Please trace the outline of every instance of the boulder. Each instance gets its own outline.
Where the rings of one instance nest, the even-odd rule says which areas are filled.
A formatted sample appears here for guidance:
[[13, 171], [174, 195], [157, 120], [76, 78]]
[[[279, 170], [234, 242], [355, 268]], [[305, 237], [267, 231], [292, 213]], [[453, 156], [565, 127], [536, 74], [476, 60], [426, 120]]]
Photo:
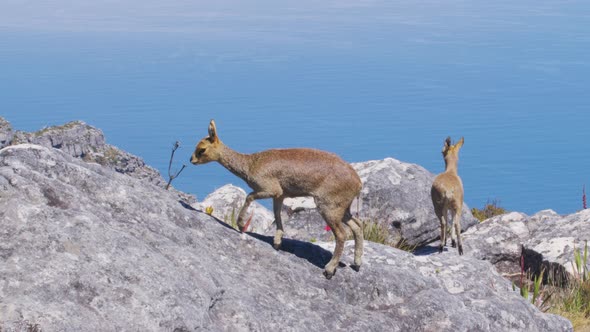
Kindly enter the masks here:
[[[242, 235], [227, 225], [178, 201], [176, 195], [150, 183], [126, 176], [95, 163], [86, 163], [58, 150], [24, 143], [0, 149], [0, 328], [10, 330], [25, 323], [47, 331], [95, 331], [99, 330], [184, 331], [342, 330], [361, 331], [572, 331], [572, 323], [558, 316], [543, 313], [512, 290], [510, 283], [499, 275], [488, 262], [450, 252], [428, 256], [417, 256], [382, 245], [367, 243], [361, 272], [342, 266], [330, 281], [322, 276], [323, 265], [331, 258], [332, 243], [315, 244], [286, 238], [281, 251], [272, 249], [272, 237], [253, 233]], [[347, 243], [343, 260], [344, 265], [352, 263], [351, 243]]]
[[[526, 268], [530, 268], [535, 275], [543, 269], [549, 272], [545, 274], [557, 282], [566, 282], [572, 277], [577, 277], [580, 272], [575, 265], [574, 260], [574, 250], [579, 249], [583, 253], [585, 245], [590, 239], [590, 208], [564, 217], [555, 218], [551, 216], [544, 220], [540, 220], [536, 221], [536, 227], [531, 237], [523, 244], [525, 256], [524, 260]], [[590, 261], [586, 261], [586, 271], [590, 271]]]
[[465, 253], [479, 259], [488, 260], [493, 264], [497, 264], [508, 261], [516, 263], [520, 262], [521, 247], [524, 242], [526, 242], [531, 235], [531, 221], [530, 217], [523, 213], [515, 212], [505, 214], [493, 217], [472, 227], [464, 233], [462, 239]]
[[[235, 224], [237, 221], [237, 217], [240, 210], [245, 201], [246, 193], [243, 189], [228, 183], [207, 196], [203, 201], [192, 204], [194, 208], [200, 211], [205, 212], [208, 207], [213, 207], [212, 215], [217, 218], [229, 224]], [[275, 229], [275, 227], [270, 227], [274, 221], [274, 214], [257, 202], [253, 202], [250, 206], [247, 212], [247, 217], [252, 216], [251, 226], [247, 231], [258, 232], [263, 232], [269, 229]]]
[[[106, 143], [104, 135], [102, 131], [81, 121], [73, 121], [63, 125], [47, 127], [32, 133], [17, 131], [9, 141], [10, 144], [16, 144], [29, 143], [59, 149], [74, 157], [82, 159], [87, 162], [94, 162], [113, 169], [117, 172], [150, 182], [159, 186], [166, 187], [166, 182], [158, 171], [145, 163], [143, 159]], [[189, 203], [196, 202], [194, 196], [171, 189], [183, 200]], [[0, 142], [2, 139], [2, 120], [0, 117]]]
[[[471, 228], [464, 234], [463, 239], [466, 254], [489, 261], [497, 266], [499, 270], [508, 274], [521, 272], [521, 257], [524, 253], [524, 269], [537, 276], [544, 268], [546, 277], [552, 278], [557, 283], [565, 282], [578, 272], [574, 267], [574, 248], [584, 250], [585, 243], [590, 239], [590, 210], [584, 210], [568, 216], [561, 216], [551, 210], [543, 210], [532, 216], [528, 216], [522, 213], [514, 212], [490, 218]], [[590, 265], [586, 266], [590, 271]]]
[[[434, 212], [430, 192], [435, 176], [419, 165], [406, 163], [390, 158], [384, 159], [351, 164], [359, 175], [363, 183], [360, 203], [355, 201], [352, 206], [352, 212], [363, 220], [381, 224], [389, 229], [389, 242], [396, 243], [402, 241], [411, 246], [419, 246], [431, 242], [440, 236], [440, 224]], [[295, 231], [291, 233], [286, 229], [286, 236], [294, 236], [299, 239], [323, 238], [327, 236], [324, 230], [325, 223], [317, 211], [311, 198], [290, 201], [285, 200], [286, 213], [291, 217], [289, 223]], [[464, 203], [461, 221], [463, 231], [478, 223]]]
[[81, 158], [89, 162], [95, 162], [112, 168], [118, 172], [130, 175], [137, 178], [145, 179], [158, 185], [165, 185], [165, 181], [160, 175], [158, 171], [149, 166], [141, 159], [106, 143], [103, 132], [99, 129], [91, 126], [81, 121], [74, 121], [58, 126], [53, 126], [44, 128], [36, 132], [29, 133], [19, 131], [15, 135], [13, 144], [28, 143], [59, 149], [74, 157]]
[[12, 127], [9, 122], [4, 119], [4, 118], [0, 117], [0, 149], [10, 144], [14, 135], [12, 128]]
[[[284, 230], [284, 238], [296, 239], [304, 241], [309, 241], [313, 242], [320, 241], [329, 241], [334, 239], [331, 229], [327, 228], [327, 224], [316, 209], [313, 199], [307, 198], [296, 198], [292, 199], [285, 199], [282, 215]], [[274, 234], [275, 229], [269, 229], [266, 234], [269, 235]], [[347, 226], [346, 230], [349, 236], [353, 234]]]
[[106, 144], [103, 132], [101, 130], [88, 125], [81, 121], [74, 121], [58, 126], [47, 127], [35, 132], [30, 133], [19, 131], [15, 135], [13, 144], [26, 143], [30, 143], [59, 149], [74, 157], [82, 158], [87, 155], [101, 151], [105, 148]]

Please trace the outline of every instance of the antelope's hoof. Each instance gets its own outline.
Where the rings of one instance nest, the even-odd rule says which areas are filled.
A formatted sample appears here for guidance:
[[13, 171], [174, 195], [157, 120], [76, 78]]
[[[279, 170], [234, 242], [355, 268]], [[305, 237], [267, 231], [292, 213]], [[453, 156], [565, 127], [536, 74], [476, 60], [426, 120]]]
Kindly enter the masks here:
[[458, 248], [459, 254], [459, 255], [463, 255], [464, 251], [463, 253], [463, 248], [461, 244]]
[[456, 241], [454, 240], [452, 240], [451, 245], [454, 249], [456, 246]]
[[282, 243], [273, 243], [273, 248], [276, 250], [280, 250], [281, 244]]
[[329, 280], [334, 276], [335, 272], [336, 271], [331, 272], [331, 273], [326, 270], [323, 273], [323, 274], [326, 278], [327, 279]]
[[355, 271], [358, 272], [360, 271], [360, 265], [354, 264], [349, 266]]
[[442, 244], [439, 248], [439, 253], [442, 253], [444, 249], [444, 247]]

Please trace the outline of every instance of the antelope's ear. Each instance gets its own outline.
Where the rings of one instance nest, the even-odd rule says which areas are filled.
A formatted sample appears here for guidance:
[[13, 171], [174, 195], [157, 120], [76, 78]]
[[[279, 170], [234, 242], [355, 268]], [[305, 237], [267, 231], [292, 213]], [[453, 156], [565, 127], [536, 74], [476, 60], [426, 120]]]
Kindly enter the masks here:
[[445, 140], [443, 149], [448, 149], [451, 145], [451, 140], [450, 136], [445, 139]]
[[463, 146], [464, 142], [464, 137], [461, 137], [461, 138], [458, 143], [455, 144], [455, 146], [458, 150], [459, 149]]
[[213, 118], [210, 122], [208, 129], [209, 137], [209, 139], [212, 143], [218, 140], [217, 132], [216, 130], [216, 126], [214, 121]]

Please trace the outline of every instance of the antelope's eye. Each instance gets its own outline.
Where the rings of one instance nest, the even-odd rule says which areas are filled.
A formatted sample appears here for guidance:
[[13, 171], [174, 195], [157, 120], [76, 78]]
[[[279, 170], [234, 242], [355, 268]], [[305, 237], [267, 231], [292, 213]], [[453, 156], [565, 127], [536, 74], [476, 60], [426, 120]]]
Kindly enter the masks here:
[[199, 157], [205, 152], [206, 148], [200, 148], [202, 149], [198, 149], [197, 152], [197, 156]]

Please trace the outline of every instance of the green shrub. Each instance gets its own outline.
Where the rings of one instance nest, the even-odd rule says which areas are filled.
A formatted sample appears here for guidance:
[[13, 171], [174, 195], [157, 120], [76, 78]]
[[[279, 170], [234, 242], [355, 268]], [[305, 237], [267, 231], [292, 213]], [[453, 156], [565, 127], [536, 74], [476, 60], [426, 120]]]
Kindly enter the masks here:
[[233, 228], [237, 230], [239, 230], [237, 224], [235, 209], [236, 208], [232, 208], [232, 211], [230, 215], [225, 215], [223, 221], [227, 224], [231, 226]]
[[384, 244], [388, 244], [387, 242], [389, 234], [387, 227], [376, 222], [370, 221], [364, 221], [363, 224], [363, 235], [365, 240], [377, 243]]
[[375, 221], [369, 220], [365, 220], [363, 223], [363, 232], [364, 240], [386, 245], [402, 250], [410, 252], [414, 251], [416, 247], [415, 245], [410, 245], [403, 239], [398, 240], [400, 241], [394, 242], [390, 241], [389, 236], [390, 234], [387, 225]]
[[481, 209], [476, 208], [472, 208], [471, 211], [474, 217], [478, 219], [480, 222], [495, 216], [507, 213], [507, 210], [499, 206], [499, 200], [493, 200], [492, 202], [488, 201], [485, 206]]
[[552, 301], [552, 307], [549, 312], [566, 317], [571, 321], [574, 327], [574, 331], [590, 331], [590, 273], [586, 268], [588, 261], [588, 244], [586, 241], [583, 254], [578, 247], [574, 249], [574, 261], [572, 264], [574, 269], [573, 276], [564, 289], [559, 289], [558, 293]]

